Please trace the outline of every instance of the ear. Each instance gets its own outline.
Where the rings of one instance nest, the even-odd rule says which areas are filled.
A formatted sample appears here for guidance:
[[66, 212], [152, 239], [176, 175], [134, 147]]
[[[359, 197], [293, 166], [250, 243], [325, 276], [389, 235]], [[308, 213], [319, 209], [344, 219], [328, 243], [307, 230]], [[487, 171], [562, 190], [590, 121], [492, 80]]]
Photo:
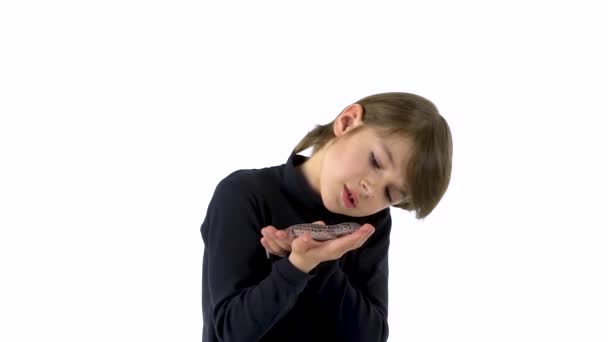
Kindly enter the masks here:
[[338, 137], [344, 134], [350, 130], [362, 124], [363, 122], [363, 107], [359, 104], [351, 104], [344, 109], [336, 118], [334, 121], [333, 126], [334, 135]]

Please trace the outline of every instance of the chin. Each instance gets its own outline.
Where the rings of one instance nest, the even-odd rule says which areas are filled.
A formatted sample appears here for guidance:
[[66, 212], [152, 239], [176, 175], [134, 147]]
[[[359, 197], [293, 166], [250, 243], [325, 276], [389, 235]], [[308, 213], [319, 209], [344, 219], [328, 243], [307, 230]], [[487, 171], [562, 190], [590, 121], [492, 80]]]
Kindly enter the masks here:
[[343, 214], [349, 216], [354, 217], [362, 217], [369, 216], [369, 214], [359, 213], [355, 213], [351, 212], [349, 213], [345, 213]]
[[352, 216], [345, 212], [344, 208], [340, 207], [339, 203], [335, 203], [332, 201], [328, 201], [328, 199], [323, 196], [322, 197], [322, 201], [325, 208], [327, 210], [335, 214], [345, 215]]

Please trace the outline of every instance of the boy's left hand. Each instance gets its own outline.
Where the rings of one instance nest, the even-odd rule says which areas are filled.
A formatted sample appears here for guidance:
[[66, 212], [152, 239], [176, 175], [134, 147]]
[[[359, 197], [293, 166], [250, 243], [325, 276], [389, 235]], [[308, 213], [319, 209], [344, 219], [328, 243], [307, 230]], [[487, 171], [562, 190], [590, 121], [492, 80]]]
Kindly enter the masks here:
[[[283, 257], [287, 256], [291, 251], [291, 244], [294, 239], [293, 238], [289, 238], [287, 233], [272, 226], [267, 226], [261, 230], [263, 236], [260, 241], [268, 253], [274, 254]], [[312, 224], [326, 224], [322, 221], [316, 221]]]

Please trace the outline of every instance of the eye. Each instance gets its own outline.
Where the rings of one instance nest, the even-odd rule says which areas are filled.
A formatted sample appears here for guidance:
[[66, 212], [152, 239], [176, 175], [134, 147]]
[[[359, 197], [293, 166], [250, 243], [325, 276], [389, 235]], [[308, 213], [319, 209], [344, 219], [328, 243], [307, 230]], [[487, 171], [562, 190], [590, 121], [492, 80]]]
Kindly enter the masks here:
[[[375, 156], [373, 152], [371, 152], [370, 157], [370, 161], [373, 167], [377, 169], [380, 169], [381, 167]], [[387, 189], [389, 188], [385, 189], [385, 193], [386, 197], [390, 204], [391, 202], [392, 204], [392, 200], [389, 189]]]
[[373, 152], [371, 152], [370, 156], [370, 160], [373, 167], [379, 169], [380, 169], [380, 166]]

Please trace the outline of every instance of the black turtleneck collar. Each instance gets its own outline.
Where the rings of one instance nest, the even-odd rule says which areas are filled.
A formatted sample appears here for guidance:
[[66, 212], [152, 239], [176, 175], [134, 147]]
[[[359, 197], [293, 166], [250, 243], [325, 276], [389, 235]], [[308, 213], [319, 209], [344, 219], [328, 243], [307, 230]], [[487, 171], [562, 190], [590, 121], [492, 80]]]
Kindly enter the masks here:
[[301, 169], [297, 168], [299, 166], [309, 158], [292, 152], [286, 163], [283, 174], [283, 186], [289, 194], [291, 198], [299, 203], [303, 208], [315, 210], [326, 210], [322, 201], [321, 195], [314, 190], [305, 177]]

